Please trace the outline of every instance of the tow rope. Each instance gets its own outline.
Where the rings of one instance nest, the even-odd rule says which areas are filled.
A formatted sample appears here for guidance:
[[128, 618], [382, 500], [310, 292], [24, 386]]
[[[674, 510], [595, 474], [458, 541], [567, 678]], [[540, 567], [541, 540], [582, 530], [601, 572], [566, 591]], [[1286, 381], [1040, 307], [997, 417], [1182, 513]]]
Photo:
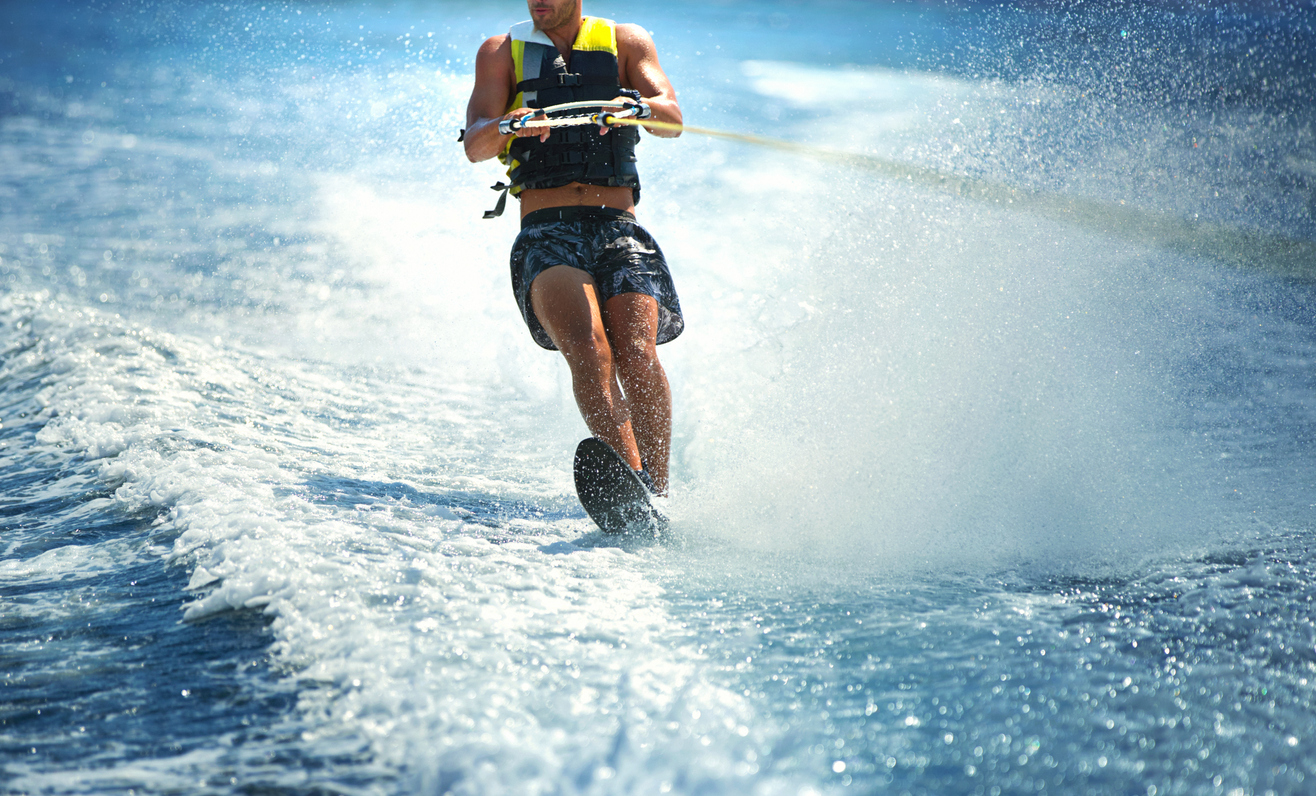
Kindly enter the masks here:
[[[762, 136], [666, 122], [648, 118], [650, 111], [645, 103], [579, 102], [547, 107], [532, 115], [499, 123], [504, 134], [519, 128], [556, 127], [579, 125], [614, 126], [638, 126], [703, 135], [803, 155], [877, 173], [900, 182], [915, 184], [946, 194], [1033, 213], [1145, 245], [1160, 247], [1195, 256], [1210, 258], [1232, 265], [1308, 280], [1316, 280], [1316, 242], [1255, 229], [1193, 219], [1134, 206], [1122, 200], [1109, 201], [1017, 187], [990, 180], [951, 173], [886, 158]], [[593, 108], [593, 113], [549, 116]]]

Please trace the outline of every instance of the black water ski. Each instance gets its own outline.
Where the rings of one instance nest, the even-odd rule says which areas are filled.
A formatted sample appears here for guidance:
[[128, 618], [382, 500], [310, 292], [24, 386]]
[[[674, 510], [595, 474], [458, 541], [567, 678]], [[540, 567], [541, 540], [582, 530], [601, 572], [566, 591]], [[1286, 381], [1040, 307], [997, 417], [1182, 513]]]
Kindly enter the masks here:
[[654, 507], [650, 499], [650, 493], [634, 472], [609, 445], [594, 437], [580, 441], [576, 452], [573, 469], [578, 496], [588, 515], [607, 533], [620, 533], [626, 531], [661, 532], [667, 525], [667, 518]]

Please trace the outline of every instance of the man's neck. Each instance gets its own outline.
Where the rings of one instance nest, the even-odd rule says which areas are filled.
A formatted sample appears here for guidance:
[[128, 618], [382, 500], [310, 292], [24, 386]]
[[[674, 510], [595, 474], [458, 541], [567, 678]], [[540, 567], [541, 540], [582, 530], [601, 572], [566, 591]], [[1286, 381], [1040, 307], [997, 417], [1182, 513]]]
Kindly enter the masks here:
[[543, 31], [553, 42], [564, 58], [568, 59], [583, 22], [582, 17], [578, 16], [569, 22], [553, 29]]

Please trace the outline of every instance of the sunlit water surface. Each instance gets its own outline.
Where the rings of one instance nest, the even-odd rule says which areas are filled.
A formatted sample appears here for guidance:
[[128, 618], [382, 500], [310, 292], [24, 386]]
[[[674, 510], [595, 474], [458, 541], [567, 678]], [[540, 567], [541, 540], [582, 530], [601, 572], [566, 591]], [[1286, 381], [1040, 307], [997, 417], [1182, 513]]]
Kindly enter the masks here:
[[[515, 215], [483, 222], [497, 168], [466, 163], [457, 144], [477, 44], [525, 15], [520, 3], [6, 4], [0, 15], [0, 786], [11, 793], [686, 794], [1308, 793], [1315, 770], [1316, 289], [1256, 256], [1242, 268], [997, 203], [975, 202], [863, 167], [695, 136], [641, 143], [645, 190], [639, 215], [660, 240], [676, 274], [689, 331], [662, 350], [677, 402], [672, 533], [659, 540], [604, 538], [576, 504], [567, 463], [583, 434], [562, 362], [534, 346], [517, 315], [505, 274]], [[650, 27], [691, 124], [753, 132], [1010, 185], [1307, 241], [1316, 236], [1310, 6], [1024, 12], [974, 6], [753, 3], [598, 4], [587, 9]]]

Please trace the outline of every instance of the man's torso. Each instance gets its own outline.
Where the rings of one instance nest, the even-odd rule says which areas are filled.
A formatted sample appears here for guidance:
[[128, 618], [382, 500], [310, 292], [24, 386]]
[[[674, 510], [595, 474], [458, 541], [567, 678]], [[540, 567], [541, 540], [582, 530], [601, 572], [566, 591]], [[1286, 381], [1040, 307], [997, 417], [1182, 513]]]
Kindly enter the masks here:
[[[562, 186], [550, 188], [525, 189], [518, 195], [521, 205], [521, 217], [538, 210], [556, 207], [577, 206], [602, 206], [630, 212], [635, 210], [635, 199], [633, 190], [629, 187], [592, 185], [578, 182], [572, 182]], [[618, 36], [616, 40], [618, 72], [618, 85], [623, 88], [632, 88], [626, 76], [626, 53], [622, 37]], [[559, 53], [570, 71], [572, 50], [563, 51], [559, 48]], [[509, 85], [509, 96], [514, 96], [518, 93], [514, 79]]]

